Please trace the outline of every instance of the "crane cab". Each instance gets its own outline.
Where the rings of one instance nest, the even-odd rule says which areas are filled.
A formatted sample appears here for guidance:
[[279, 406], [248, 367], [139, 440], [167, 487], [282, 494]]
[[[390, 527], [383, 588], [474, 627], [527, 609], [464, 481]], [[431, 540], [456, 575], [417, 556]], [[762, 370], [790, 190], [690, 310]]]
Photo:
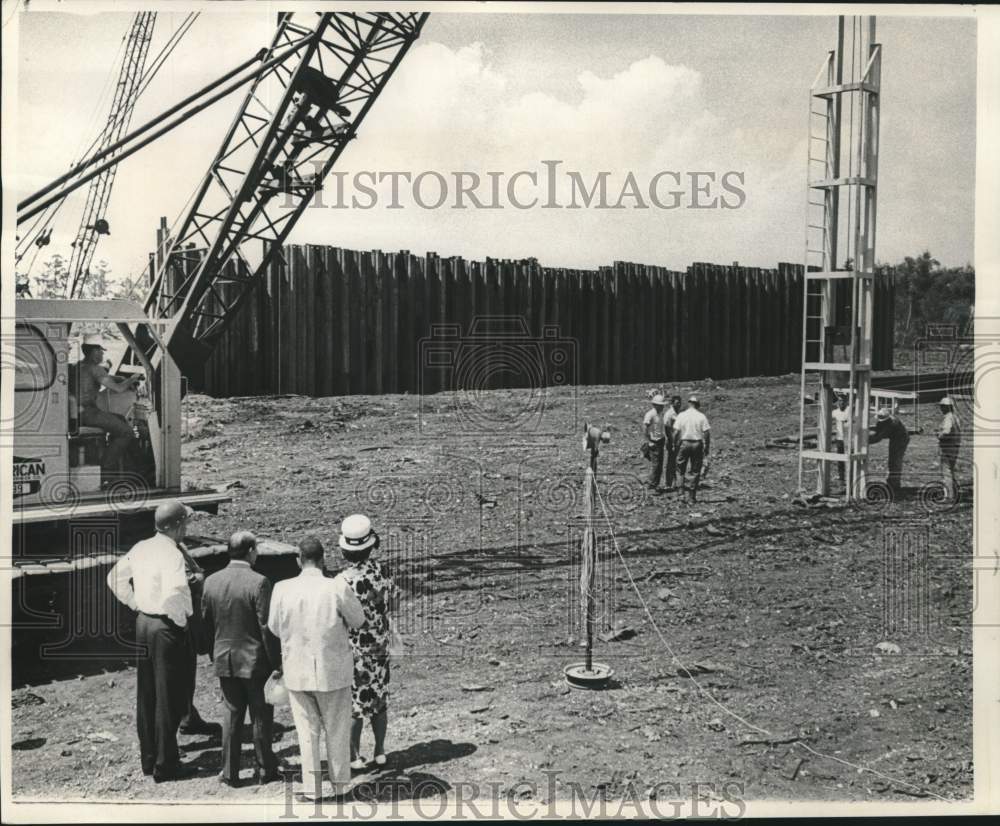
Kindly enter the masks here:
[[[17, 299], [14, 348], [13, 503], [15, 525], [60, 522], [67, 519], [150, 511], [165, 498], [179, 498], [194, 507], [213, 511], [230, 497], [214, 491], [181, 491], [181, 375], [159, 337], [168, 321], [148, 318], [140, 305], [124, 300], [73, 300]], [[123, 468], [113, 481], [102, 479], [100, 461], [108, 437], [102, 429], [80, 424], [74, 377], [82, 355], [79, 343], [84, 332], [103, 331], [107, 340], [117, 342], [117, 353], [110, 346], [108, 355], [120, 366], [109, 373], [125, 376], [138, 373], [143, 379], [133, 391], [98, 394], [97, 407], [124, 417], [137, 437], [123, 461]], [[119, 363], [127, 349], [138, 355], [133, 366]], [[136, 337], [156, 342], [154, 351], [136, 346]]]

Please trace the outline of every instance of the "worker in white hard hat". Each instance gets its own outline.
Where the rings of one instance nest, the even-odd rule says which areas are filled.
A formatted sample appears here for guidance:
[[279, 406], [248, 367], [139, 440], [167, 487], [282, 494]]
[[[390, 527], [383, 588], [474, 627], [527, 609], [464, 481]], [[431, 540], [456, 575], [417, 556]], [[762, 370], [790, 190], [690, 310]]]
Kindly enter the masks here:
[[898, 493], [902, 490], [901, 478], [903, 465], [903, 458], [909, 442], [909, 434], [905, 425], [899, 417], [885, 408], [881, 408], [877, 413], [875, 426], [869, 437], [869, 444], [873, 444], [887, 438], [889, 442], [888, 469], [887, 484], [893, 492]]
[[643, 420], [644, 446], [644, 453], [652, 464], [648, 481], [649, 488], [655, 492], [660, 492], [660, 480], [663, 473], [665, 440], [664, 417], [664, 409], [666, 405], [666, 400], [661, 392], [655, 391], [650, 394], [651, 407], [645, 414]]
[[942, 420], [937, 431], [942, 479], [945, 491], [946, 498], [951, 501], [956, 501], [959, 495], [959, 489], [956, 471], [956, 465], [961, 442], [961, 433], [959, 420], [954, 411], [954, 404], [951, 397], [945, 395], [938, 404], [942, 414]]
[[109, 435], [109, 443], [103, 454], [101, 462], [103, 484], [109, 483], [120, 472], [123, 457], [134, 441], [133, 430], [123, 416], [100, 409], [96, 404], [101, 387], [114, 394], [133, 390], [141, 379], [139, 374], [126, 378], [111, 376], [104, 365], [105, 349], [103, 341], [99, 335], [88, 334], [83, 337], [81, 359], [75, 366], [75, 388], [79, 411], [79, 421], [82, 425], [101, 429]]
[[677, 445], [677, 465], [683, 489], [687, 491], [690, 503], [694, 503], [697, 498], [697, 490], [702, 474], [707, 471], [711, 437], [708, 419], [700, 410], [700, 400], [693, 394], [688, 397], [688, 407], [674, 419], [672, 435]]
[[351, 766], [355, 770], [367, 767], [367, 761], [360, 754], [362, 733], [365, 719], [369, 720], [374, 740], [373, 760], [376, 765], [383, 766], [387, 761], [385, 750], [390, 673], [390, 644], [392, 627], [389, 614], [396, 602], [396, 590], [392, 579], [378, 561], [371, 557], [380, 547], [380, 539], [367, 516], [355, 514], [343, 519], [339, 541], [342, 555], [350, 566], [342, 573], [365, 610], [365, 624], [349, 631], [354, 659], [354, 675], [352, 699]]

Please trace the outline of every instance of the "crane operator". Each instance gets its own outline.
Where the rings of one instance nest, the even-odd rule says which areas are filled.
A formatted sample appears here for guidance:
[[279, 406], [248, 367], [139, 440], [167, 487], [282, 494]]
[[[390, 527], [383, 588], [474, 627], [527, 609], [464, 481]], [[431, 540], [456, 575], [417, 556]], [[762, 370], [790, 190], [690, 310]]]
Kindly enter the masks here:
[[123, 416], [98, 408], [97, 401], [101, 388], [113, 393], [120, 393], [133, 390], [142, 378], [139, 374], [126, 378], [111, 376], [103, 363], [105, 350], [101, 336], [88, 334], [84, 336], [81, 348], [83, 356], [75, 366], [76, 390], [79, 408], [79, 420], [82, 425], [101, 429], [108, 434], [108, 445], [103, 453], [101, 461], [102, 485], [111, 482], [120, 472], [123, 457], [135, 440], [132, 427]]

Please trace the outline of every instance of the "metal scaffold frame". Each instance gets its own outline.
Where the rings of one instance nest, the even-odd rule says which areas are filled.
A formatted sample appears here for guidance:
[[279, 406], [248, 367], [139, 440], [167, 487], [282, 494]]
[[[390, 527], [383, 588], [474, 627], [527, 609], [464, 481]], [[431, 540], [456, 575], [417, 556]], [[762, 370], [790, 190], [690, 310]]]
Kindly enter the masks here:
[[[871, 383], [881, 64], [882, 46], [875, 42], [875, 18], [871, 16], [839, 17], [837, 48], [829, 53], [810, 90], [808, 184], [800, 414], [798, 486], [805, 493], [808, 473], [815, 466], [815, 492], [825, 496], [831, 493], [831, 470], [839, 463], [844, 463], [844, 501], [855, 501], [865, 496]], [[849, 411], [842, 454], [833, 447], [836, 391], [846, 395]], [[807, 382], [818, 382], [814, 403], [817, 414], [815, 448], [807, 446]]]

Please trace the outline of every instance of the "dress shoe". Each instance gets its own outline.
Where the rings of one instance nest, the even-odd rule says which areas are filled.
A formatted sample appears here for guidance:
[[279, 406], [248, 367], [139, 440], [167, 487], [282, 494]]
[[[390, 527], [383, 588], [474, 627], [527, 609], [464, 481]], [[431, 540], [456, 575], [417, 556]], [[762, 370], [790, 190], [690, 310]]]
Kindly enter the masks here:
[[227, 778], [224, 774], [220, 773], [217, 777], [217, 781], [221, 784], [231, 787], [236, 787], [238, 784], [238, 779], [233, 779]]
[[210, 736], [217, 735], [221, 736], [222, 730], [222, 724], [198, 720], [181, 727], [178, 732], [185, 735], [205, 735]]
[[198, 774], [197, 767], [189, 763], [180, 763], [171, 771], [163, 773], [159, 773], [154, 770], [153, 775], [154, 781], [158, 783], [184, 779], [192, 777]]

